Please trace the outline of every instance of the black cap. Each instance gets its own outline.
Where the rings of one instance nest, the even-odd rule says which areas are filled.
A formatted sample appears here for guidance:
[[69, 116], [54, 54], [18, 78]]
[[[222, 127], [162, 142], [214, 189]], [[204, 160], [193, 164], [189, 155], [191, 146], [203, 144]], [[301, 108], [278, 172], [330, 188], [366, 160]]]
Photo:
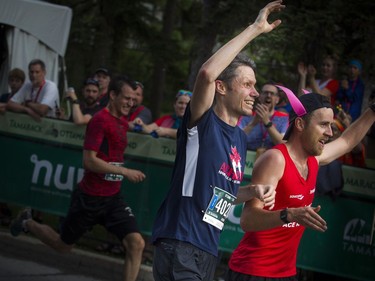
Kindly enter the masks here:
[[96, 68], [95, 74], [99, 73], [103, 73], [108, 76], [112, 76], [111, 75], [110, 71], [106, 68], [105, 67], [101, 67], [97, 69]]
[[332, 107], [328, 98], [327, 97], [320, 94], [314, 93], [307, 93], [309, 94], [305, 94], [301, 95], [298, 99], [302, 104], [306, 111], [306, 113], [301, 116], [298, 116], [293, 109], [291, 111], [289, 115], [289, 126], [283, 138], [283, 140], [288, 140], [293, 130], [294, 126], [294, 122], [297, 117], [301, 117], [306, 115], [314, 111], [315, 110], [322, 108], [332, 108]]

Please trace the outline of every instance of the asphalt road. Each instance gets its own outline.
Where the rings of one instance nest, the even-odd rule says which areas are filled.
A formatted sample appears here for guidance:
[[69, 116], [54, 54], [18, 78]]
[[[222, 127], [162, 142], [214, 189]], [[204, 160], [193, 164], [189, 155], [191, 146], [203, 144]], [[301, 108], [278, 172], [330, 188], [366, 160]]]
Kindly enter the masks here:
[[[70, 254], [60, 254], [55, 252], [34, 238], [27, 235], [21, 235], [16, 238], [12, 237], [7, 231], [0, 230], [0, 281], [58, 281], [62, 280], [67, 281], [91, 281], [122, 280], [123, 260], [78, 249], [74, 249]], [[151, 269], [150, 267], [142, 265], [137, 281], [153, 281]]]

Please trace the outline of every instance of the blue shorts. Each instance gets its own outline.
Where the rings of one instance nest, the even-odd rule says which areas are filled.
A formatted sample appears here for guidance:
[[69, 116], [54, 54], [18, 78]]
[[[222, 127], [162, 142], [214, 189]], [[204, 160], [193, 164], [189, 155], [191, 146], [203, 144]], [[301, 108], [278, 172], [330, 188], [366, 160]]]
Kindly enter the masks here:
[[216, 268], [218, 262], [218, 258], [209, 253], [202, 250], [189, 243], [171, 239], [158, 239], [155, 244], [153, 264], [153, 275], [155, 281], [189, 280], [212, 281], [213, 279]]

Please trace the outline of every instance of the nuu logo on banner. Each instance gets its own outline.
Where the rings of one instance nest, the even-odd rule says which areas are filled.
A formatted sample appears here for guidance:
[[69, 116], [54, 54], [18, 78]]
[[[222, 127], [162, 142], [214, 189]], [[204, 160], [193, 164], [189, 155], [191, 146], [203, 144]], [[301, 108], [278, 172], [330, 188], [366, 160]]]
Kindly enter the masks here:
[[[34, 165], [32, 177], [32, 183], [37, 184], [40, 180], [40, 176], [44, 175], [44, 180], [42, 181], [44, 186], [54, 186], [60, 190], [68, 190], [72, 191], [76, 183], [82, 179], [84, 171], [83, 169], [70, 166], [67, 169], [67, 175], [62, 176], [64, 168], [64, 164], [57, 164], [56, 167], [48, 160], [38, 160], [38, 155], [34, 154], [30, 156], [30, 160]], [[62, 182], [62, 178], [66, 179], [65, 182]]]

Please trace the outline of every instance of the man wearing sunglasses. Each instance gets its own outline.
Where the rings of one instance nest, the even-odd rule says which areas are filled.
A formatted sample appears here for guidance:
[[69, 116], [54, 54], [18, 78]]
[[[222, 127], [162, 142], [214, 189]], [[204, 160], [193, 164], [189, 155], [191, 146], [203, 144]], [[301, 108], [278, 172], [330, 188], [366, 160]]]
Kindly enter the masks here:
[[276, 110], [275, 108], [279, 101], [279, 93], [278, 89], [273, 82], [269, 82], [263, 85], [258, 101], [255, 107], [255, 112], [250, 116], [242, 116], [239, 122], [239, 126], [243, 129], [247, 136], [247, 149], [252, 150], [257, 152], [257, 156], [261, 154], [266, 150], [277, 144], [283, 142], [282, 139], [287, 129], [289, 121], [289, 114]]

